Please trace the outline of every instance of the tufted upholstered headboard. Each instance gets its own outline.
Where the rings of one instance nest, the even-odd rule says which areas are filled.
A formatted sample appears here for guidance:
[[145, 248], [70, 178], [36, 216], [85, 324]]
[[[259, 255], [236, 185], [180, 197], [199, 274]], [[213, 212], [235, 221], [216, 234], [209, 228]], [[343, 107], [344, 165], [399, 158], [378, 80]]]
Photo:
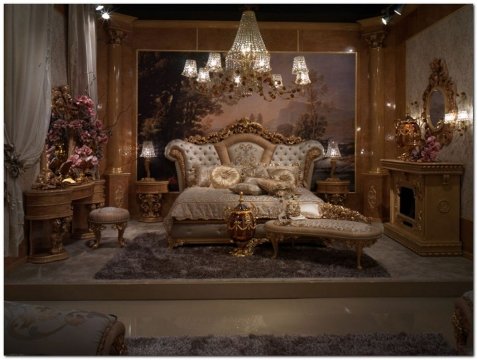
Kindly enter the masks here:
[[299, 165], [302, 171], [304, 186], [310, 189], [311, 185], [315, 161], [321, 159], [324, 154], [324, 149], [320, 142], [315, 140], [305, 140], [294, 136], [288, 137], [276, 132], [271, 132], [264, 128], [261, 124], [253, 122], [247, 119], [241, 119], [219, 131], [204, 137], [200, 136], [193, 136], [185, 140], [175, 139], [169, 142], [165, 149], [165, 157], [175, 163], [180, 191], [194, 184], [194, 174], [196, 166], [211, 165], [244, 165], [253, 166], [261, 163], [265, 164], [286, 166]]

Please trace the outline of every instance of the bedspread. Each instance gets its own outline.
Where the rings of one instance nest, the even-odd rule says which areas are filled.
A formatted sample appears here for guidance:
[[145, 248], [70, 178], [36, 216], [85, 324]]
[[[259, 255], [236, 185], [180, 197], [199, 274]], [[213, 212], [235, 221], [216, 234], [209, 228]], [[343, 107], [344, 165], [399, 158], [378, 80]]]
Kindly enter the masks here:
[[[203, 187], [191, 187], [183, 191], [176, 200], [168, 216], [176, 220], [223, 220], [224, 216], [224, 211], [227, 207], [233, 208], [239, 203], [239, 196], [228, 189], [218, 189]], [[276, 218], [283, 208], [279, 198], [268, 195], [252, 196], [248, 194], [243, 197], [245, 205], [253, 204], [257, 211], [257, 218], [265, 218], [267, 219]], [[301, 187], [297, 189], [297, 198], [303, 210], [310, 212], [319, 212], [319, 205], [324, 202], [310, 191]]]

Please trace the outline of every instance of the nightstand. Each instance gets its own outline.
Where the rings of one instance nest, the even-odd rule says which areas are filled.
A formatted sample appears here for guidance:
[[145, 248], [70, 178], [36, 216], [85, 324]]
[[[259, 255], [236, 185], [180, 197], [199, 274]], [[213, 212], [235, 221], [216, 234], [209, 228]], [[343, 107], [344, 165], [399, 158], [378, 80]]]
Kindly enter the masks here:
[[333, 178], [334, 179], [321, 180], [317, 181], [317, 188], [316, 190], [317, 194], [322, 194], [325, 201], [335, 205], [343, 205], [349, 191], [349, 187], [350, 181], [337, 179]]
[[136, 194], [140, 212], [140, 216], [138, 221], [147, 222], [157, 222], [162, 221], [161, 213], [162, 203], [162, 194], [169, 192], [168, 191], [168, 181], [145, 180], [136, 181]]

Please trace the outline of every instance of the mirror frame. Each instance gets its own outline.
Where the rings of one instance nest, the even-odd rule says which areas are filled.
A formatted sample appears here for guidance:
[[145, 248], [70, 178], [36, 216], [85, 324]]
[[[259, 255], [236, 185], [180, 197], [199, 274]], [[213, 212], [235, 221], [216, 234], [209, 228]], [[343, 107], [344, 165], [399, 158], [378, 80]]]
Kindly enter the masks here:
[[431, 73], [429, 77], [428, 85], [424, 92], [422, 97], [423, 103], [423, 107], [422, 118], [433, 135], [438, 135], [443, 131], [444, 125], [444, 119], [439, 120], [435, 125], [430, 119], [430, 113], [429, 109], [431, 96], [434, 91], [439, 91], [443, 93], [445, 106], [444, 114], [449, 113], [457, 114], [456, 95], [457, 93], [455, 84], [450, 76], [449, 77], [447, 66], [444, 60], [439, 58], [436, 58], [430, 63]]

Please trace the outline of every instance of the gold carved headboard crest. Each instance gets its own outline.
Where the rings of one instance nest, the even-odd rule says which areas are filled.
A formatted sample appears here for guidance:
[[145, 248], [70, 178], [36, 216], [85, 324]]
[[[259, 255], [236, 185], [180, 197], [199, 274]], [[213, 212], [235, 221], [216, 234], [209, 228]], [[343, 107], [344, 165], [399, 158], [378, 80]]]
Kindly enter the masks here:
[[212, 133], [206, 136], [201, 136], [197, 135], [189, 137], [184, 140], [197, 145], [216, 143], [220, 142], [235, 134], [255, 134], [269, 141], [274, 144], [284, 144], [291, 145], [300, 143], [305, 141], [301, 137], [293, 136], [287, 137], [277, 132], [269, 131], [260, 124], [252, 121], [247, 118], [242, 118], [220, 130]]

